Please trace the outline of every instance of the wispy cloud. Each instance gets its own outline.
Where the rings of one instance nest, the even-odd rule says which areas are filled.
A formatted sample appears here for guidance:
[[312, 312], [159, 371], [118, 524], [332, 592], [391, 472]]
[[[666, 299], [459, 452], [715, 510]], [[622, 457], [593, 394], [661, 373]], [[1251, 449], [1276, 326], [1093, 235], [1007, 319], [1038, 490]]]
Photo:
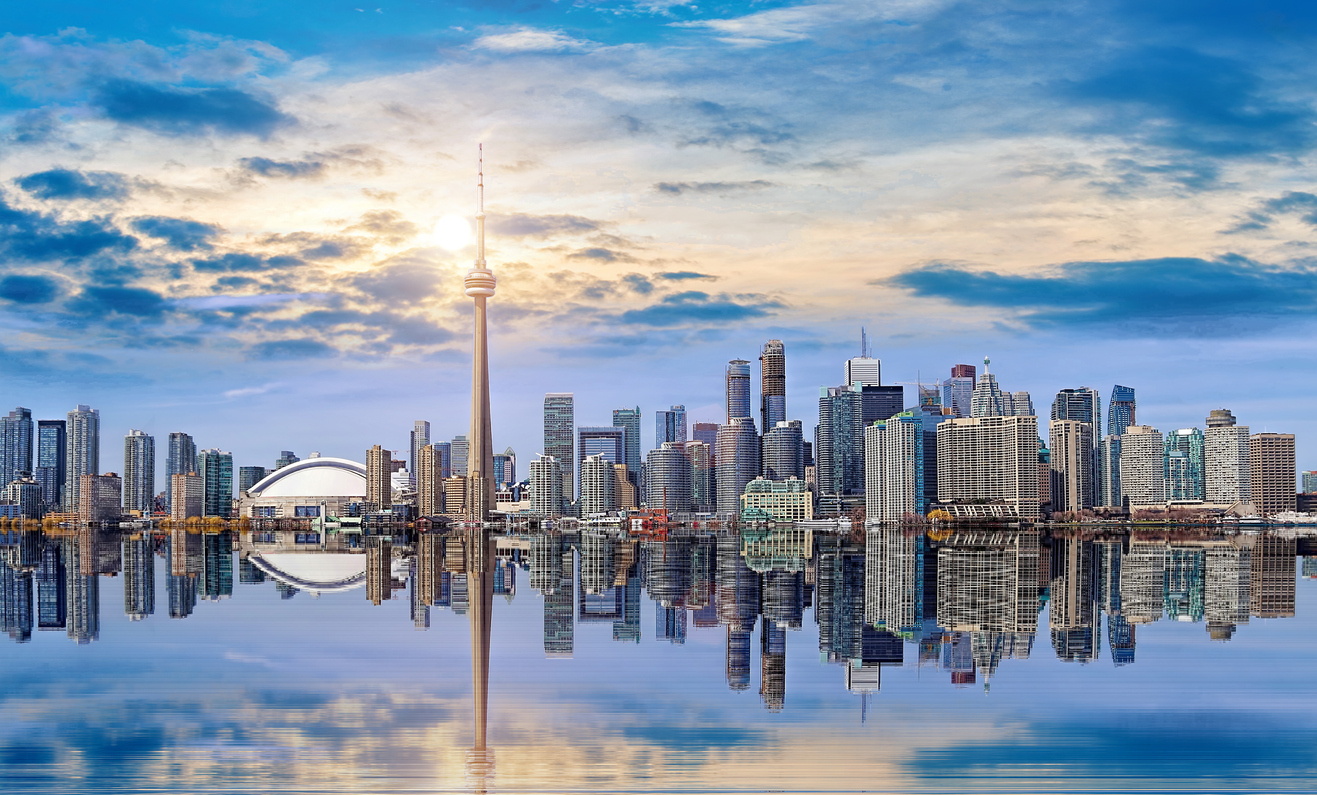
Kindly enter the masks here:
[[598, 46], [593, 42], [575, 38], [558, 30], [519, 27], [504, 31], [482, 35], [473, 42], [473, 47], [500, 53], [584, 51]]

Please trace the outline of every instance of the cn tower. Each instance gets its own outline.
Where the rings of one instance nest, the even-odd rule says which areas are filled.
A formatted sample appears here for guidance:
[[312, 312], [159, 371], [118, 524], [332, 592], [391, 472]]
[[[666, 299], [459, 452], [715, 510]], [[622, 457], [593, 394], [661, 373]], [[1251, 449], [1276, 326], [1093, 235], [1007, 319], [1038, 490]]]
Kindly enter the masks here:
[[477, 253], [475, 262], [465, 278], [465, 294], [474, 299], [474, 330], [471, 427], [469, 439], [468, 470], [466, 494], [467, 513], [470, 520], [480, 522], [488, 521], [490, 510], [494, 507], [493, 456], [486, 314], [486, 300], [495, 294], [496, 280], [485, 260], [485, 215], [483, 209], [483, 143], [479, 148], [478, 182]]

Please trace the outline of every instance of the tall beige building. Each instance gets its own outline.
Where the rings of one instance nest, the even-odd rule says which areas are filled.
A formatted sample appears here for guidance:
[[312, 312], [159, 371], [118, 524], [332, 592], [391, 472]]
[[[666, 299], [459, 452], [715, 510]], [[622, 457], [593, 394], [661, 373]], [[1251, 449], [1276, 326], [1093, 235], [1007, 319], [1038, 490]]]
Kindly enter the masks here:
[[182, 521], [191, 518], [204, 516], [205, 480], [194, 472], [186, 474], [175, 474], [171, 476], [170, 485], [171, 492], [170, 509], [171, 520]]
[[94, 522], [114, 520], [121, 516], [122, 482], [116, 472], [103, 475], [85, 474], [80, 477], [78, 510], [80, 519], [85, 522]]
[[1232, 504], [1251, 500], [1252, 490], [1249, 457], [1249, 426], [1236, 425], [1236, 419], [1227, 409], [1211, 410], [1206, 420], [1206, 429], [1204, 433], [1204, 464], [1205, 500], [1210, 503]]
[[391, 460], [391, 452], [377, 444], [366, 451], [366, 503], [376, 510], [386, 509], [392, 505]]
[[1013, 507], [1022, 518], [1035, 519], [1039, 517], [1038, 436], [1037, 418], [1033, 416], [987, 416], [945, 420], [937, 426], [938, 501], [943, 502], [996, 500]]
[[628, 475], [628, 468], [626, 464], [614, 464], [614, 493], [618, 509], [624, 510], [638, 508], [635, 485], [630, 482]]
[[1296, 509], [1296, 467], [1295, 438], [1294, 434], [1263, 433], [1252, 435], [1249, 439], [1249, 464], [1252, 500], [1260, 515], [1267, 516]]
[[418, 510], [421, 516], [434, 516], [444, 512], [443, 497], [442, 461], [440, 452], [432, 445], [426, 444], [417, 449], [417, 488]]
[[1094, 452], [1092, 423], [1076, 420], [1053, 419], [1049, 425], [1050, 445], [1050, 496], [1053, 510], [1059, 512], [1068, 511], [1072, 512], [1094, 507], [1093, 461]]
[[1134, 425], [1127, 428], [1121, 438], [1120, 469], [1121, 488], [1124, 497], [1128, 498], [1131, 508], [1161, 506], [1167, 504], [1164, 462], [1165, 456], [1163, 434], [1152, 426]]
[[442, 499], [442, 513], [451, 516], [466, 516], [467, 478], [463, 476], [454, 476], [443, 480]]

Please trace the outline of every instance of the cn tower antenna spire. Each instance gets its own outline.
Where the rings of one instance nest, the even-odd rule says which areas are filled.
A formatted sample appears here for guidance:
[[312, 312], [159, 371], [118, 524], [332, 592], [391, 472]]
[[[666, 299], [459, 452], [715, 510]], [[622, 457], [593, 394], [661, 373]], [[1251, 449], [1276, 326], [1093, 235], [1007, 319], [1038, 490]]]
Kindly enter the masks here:
[[485, 268], [485, 224], [483, 170], [483, 142], [478, 147], [478, 211], [476, 216], [477, 224], [477, 252], [476, 265], [480, 268]]
[[486, 265], [485, 254], [483, 195], [483, 144], [478, 148], [478, 194], [477, 231], [478, 243], [477, 258], [464, 280], [465, 295], [474, 299], [473, 360], [471, 432], [469, 439], [467, 487], [467, 517], [477, 522], [487, 521], [495, 503], [489, 379], [486, 301], [495, 294], [496, 278]]

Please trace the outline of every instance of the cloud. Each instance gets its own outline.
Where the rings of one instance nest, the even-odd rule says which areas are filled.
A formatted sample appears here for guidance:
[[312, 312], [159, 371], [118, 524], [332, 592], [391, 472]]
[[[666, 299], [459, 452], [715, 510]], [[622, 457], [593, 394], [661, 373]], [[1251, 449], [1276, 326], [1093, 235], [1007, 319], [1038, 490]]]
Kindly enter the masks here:
[[839, 7], [831, 4], [818, 4], [772, 9], [736, 18], [699, 20], [668, 23], [674, 27], [702, 29], [713, 32], [719, 41], [741, 47], [753, 47], [802, 41], [809, 38], [815, 28], [834, 15]]
[[12, 208], [0, 197], [0, 253], [18, 259], [41, 261], [68, 259], [81, 259], [102, 253], [130, 251], [137, 247], [138, 239], [125, 235], [102, 219], [88, 219], [65, 224], [48, 215]]
[[[664, 297], [656, 304], [641, 309], [625, 311], [617, 318], [624, 323], [652, 326], [670, 326], [694, 323], [714, 324], [731, 322], [766, 316], [783, 306], [779, 301], [765, 300], [763, 296], [741, 296], [733, 297], [723, 294], [715, 297], [703, 292], [689, 291]], [[736, 299], [753, 299], [742, 303]]]
[[696, 193], [703, 194], [710, 193], [724, 195], [738, 191], [755, 191], [774, 187], [775, 183], [764, 180], [734, 182], [659, 182], [654, 185], [654, 189], [658, 192], [679, 195], [685, 193]]
[[326, 294], [308, 293], [288, 294], [228, 295], [190, 297], [175, 299], [175, 303], [182, 308], [194, 310], [219, 310], [276, 305], [299, 300], [315, 300], [325, 298]]
[[574, 38], [560, 31], [525, 27], [520, 27], [505, 32], [484, 35], [475, 40], [471, 46], [501, 53], [582, 51], [596, 47], [594, 42]]
[[203, 223], [195, 220], [156, 216], [147, 216], [134, 219], [130, 224], [135, 231], [149, 236], [166, 240], [173, 248], [184, 251], [207, 250], [211, 248], [209, 240], [224, 231], [219, 225]]
[[41, 199], [85, 199], [92, 200], [111, 199], [116, 200], [126, 198], [129, 193], [128, 180], [121, 174], [100, 171], [86, 172], [59, 168], [27, 175], [16, 180], [17, 184], [24, 190]]
[[1266, 229], [1274, 222], [1277, 216], [1297, 214], [1302, 222], [1311, 226], [1317, 226], [1317, 195], [1305, 192], [1287, 191], [1279, 197], [1264, 201], [1254, 210], [1248, 213], [1245, 219], [1225, 231], [1226, 235], [1246, 231], [1254, 231]]
[[634, 262], [635, 258], [628, 254], [601, 247], [592, 247], [573, 252], [567, 256], [572, 259], [587, 259], [605, 262]]
[[656, 278], [675, 281], [703, 279], [716, 280], [717, 276], [690, 271], [677, 271], [675, 272], [664, 272], [655, 274]]
[[209, 88], [189, 89], [157, 86], [130, 80], [113, 80], [103, 85], [95, 94], [93, 102], [108, 118], [123, 124], [139, 127], [163, 134], [186, 136], [208, 134], [225, 136], [249, 135], [264, 139], [280, 128], [292, 124], [295, 120], [282, 112], [271, 102], [233, 88]]
[[334, 356], [337, 352], [332, 346], [316, 340], [301, 338], [262, 342], [251, 346], [248, 351], [248, 358], [262, 360], [288, 360], [324, 358]]
[[490, 214], [487, 220], [490, 233], [511, 237], [546, 237], [553, 234], [572, 233], [580, 233], [598, 230], [601, 226], [600, 222], [576, 215], [532, 215], [517, 213], [513, 214]]
[[359, 231], [371, 233], [388, 242], [395, 243], [400, 243], [415, 236], [418, 231], [414, 224], [404, 219], [402, 215], [396, 211], [390, 210], [378, 210], [364, 213], [356, 224], [346, 227], [344, 231]]
[[388, 304], [402, 303], [409, 304], [427, 300], [436, 293], [441, 283], [439, 271], [433, 264], [423, 260], [402, 258], [394, 260], [366, 272], [352, 276], [349, 281], [355, 288], [372, 297]]
[[233, 252], [219, 256], [192, 261], [193, 269], [202, 272], [227, 272], [260, 271], [288, 268], [305, 263], [302, 259], [292, 256], [282, 255], [268, 257], [263, 255], [238, 252]]
[[0, 298], [16, 303], [25, 304], [45, 304], [52, 301], [61, 294], [62, 289], [59, 281], [53, 277], [42, 275], [8, 275], [0, 279]]
[[1109, 262], [1070, 262], [1048, 268], [1042, 273], [1019, 275], [974, 270], [958, 265], [934, 262], [874, 283], [905, 289], [920, 297], [942, 299], [957, 305], [983, 307], [1010, 312], [1031, 327], [1102, 326], [1114, 329], [1169, 328], [1216, 334], [1317, 314], [1317, 269], [1311, 264], [1287, 268], [1265, 265], [1239, 256], [1229, 255], [1218, 259], [1170, 258]]
[[267, 177], [296, 179], [301, 178], [316, 178], [322, 176], [325, 170], [325, 162], [318, 160], [279, 161], [263, 157], [245, 157], [238, 161], [240, 169], [248, 173]]
[[169, 304], [159, 293], [143, 288], [116, 286], [93, 286], [89, 285], [84, 287], [79, 297], [70, 303], [70, 308], [78, 312], [93, 314], [109, 313], [147, 318], [159, 317], [169, 308]]
[[628, 286], [634, 291], [643, 295], [647, 295], [653, 292], [654, 287], [651, 281], [643, 275], [634, 273], [623, 276], [621, 281]]

